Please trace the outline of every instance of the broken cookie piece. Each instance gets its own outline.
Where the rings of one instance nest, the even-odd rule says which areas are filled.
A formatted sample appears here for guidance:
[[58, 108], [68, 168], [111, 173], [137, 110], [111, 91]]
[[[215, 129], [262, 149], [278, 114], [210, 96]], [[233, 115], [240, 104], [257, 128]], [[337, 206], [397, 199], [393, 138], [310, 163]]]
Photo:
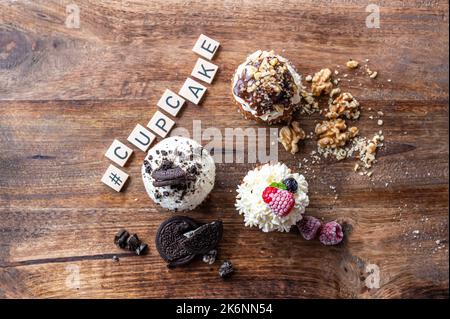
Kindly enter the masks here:
[[155, 243], [160, 256], [167, 262], [169, 267], [181, 266], [190, 262], [194, 259], [195, 255], [188, 252], [181, 244], [185, 238], [184, 234], [198, 228], [198, 224], [191, 218], [183, 216], [177, 216], [170, 218], [162, 223], [157, 231]]
[[167, 220], [161, 224], [157, 232], [156, 239], [156, 247], [162, 258], [168, 263], [168, 267], [174, 267], [184, 265], [192, 261], [197, 256], [203, 256], [207, 254], [212, 254], [213, 249], [215, 252], [213, 257], [214, 261], [217, 253], [215, 249], [222, 237], [223, 231], [223, 225], [222, 221], [215, 221], [211, 223], [199, 226], [196, 221], [188, 217], [182, 216], [175, 216]]
[[199, 254], [205, 254], [209, 252], [217, 246], [222, 237], [223, 231], [223, 225], [222, 221], [218, 220], [208, 224], [203, 225], [187, 234], [185, 234], [186, 238], [182, 243], [184, 247], [189, 253], [198, 255]]

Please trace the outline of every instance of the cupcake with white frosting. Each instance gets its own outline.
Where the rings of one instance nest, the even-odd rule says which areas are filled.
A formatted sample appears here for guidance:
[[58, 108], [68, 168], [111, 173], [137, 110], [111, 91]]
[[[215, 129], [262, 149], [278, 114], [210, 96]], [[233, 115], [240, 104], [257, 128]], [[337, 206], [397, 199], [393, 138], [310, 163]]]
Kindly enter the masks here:
[[301, 99], [301, 77], [290, 62], [282, 56], [277, 55], [272, 51], [265, 51], [259, 50], [247, 57], [246, 61], [237, 68], [232, 80], [232, 94], [241, 112], [245, 118], [254, 120], [265, 123], [271, 124], [283, 122], [288, 122], [291, 118], [293, 113], [300, 103]]
[[266, 164], [248, 172], [244, 178], [242, 183], [237, 190], [236, 208], [240, 214], [244, 216], [244, 220], [245, 226], [252, 227], [257, 227], [264, 232], [278, 231], [283, 232], [288, 232], [292, 226], [301, 220], [306, 208], [309, 204], [308, 191], [308, 184], [303, 175], [297, 173], [293, 173], [285, 164], [278, 163], [273, 165]]
[[215, 180], [215, 163], [208, 151], [195, 141], [184, 137], [175, 136], [163, 140], [152, 148], [148, 153], [144, 161], [142, 168], [142, 174], [145, 187], [150, 198], [157, 204], [166, 209], [173, 211], [186, 211], [193, 210], [205, 200], [213, 188]]

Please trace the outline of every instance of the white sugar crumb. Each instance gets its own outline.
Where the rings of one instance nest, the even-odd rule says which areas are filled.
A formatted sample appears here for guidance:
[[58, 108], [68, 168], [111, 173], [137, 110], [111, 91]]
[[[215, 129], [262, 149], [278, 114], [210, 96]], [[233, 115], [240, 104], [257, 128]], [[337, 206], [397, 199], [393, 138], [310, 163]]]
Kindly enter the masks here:
[[378, 125], [381, 126], [383, 125], [383, 120], [379, 119], [377, 122]]

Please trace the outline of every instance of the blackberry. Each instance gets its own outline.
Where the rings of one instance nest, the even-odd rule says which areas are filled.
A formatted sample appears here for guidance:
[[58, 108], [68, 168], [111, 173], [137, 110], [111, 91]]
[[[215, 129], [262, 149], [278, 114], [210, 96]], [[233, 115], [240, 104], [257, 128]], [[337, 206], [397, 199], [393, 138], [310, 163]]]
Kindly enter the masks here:
[[286, 187], [288, 191], [292, 193], [296, 193], [298, 189], [298, 184], [296, 180], [292, 177], [291, 177], [284, 179], [283, 183]]

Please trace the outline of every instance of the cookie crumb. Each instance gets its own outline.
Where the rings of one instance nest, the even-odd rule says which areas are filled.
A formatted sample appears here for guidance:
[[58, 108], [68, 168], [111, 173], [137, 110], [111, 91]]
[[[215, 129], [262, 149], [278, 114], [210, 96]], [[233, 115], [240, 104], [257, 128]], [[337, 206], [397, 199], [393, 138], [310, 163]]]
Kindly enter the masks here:
[[231, 277], [234, 272], [234, 269], [231, 262], [225, 260], [223, 264], [220, 266], [219, 271], [219, 275], [222, 279], [226, 279]]

